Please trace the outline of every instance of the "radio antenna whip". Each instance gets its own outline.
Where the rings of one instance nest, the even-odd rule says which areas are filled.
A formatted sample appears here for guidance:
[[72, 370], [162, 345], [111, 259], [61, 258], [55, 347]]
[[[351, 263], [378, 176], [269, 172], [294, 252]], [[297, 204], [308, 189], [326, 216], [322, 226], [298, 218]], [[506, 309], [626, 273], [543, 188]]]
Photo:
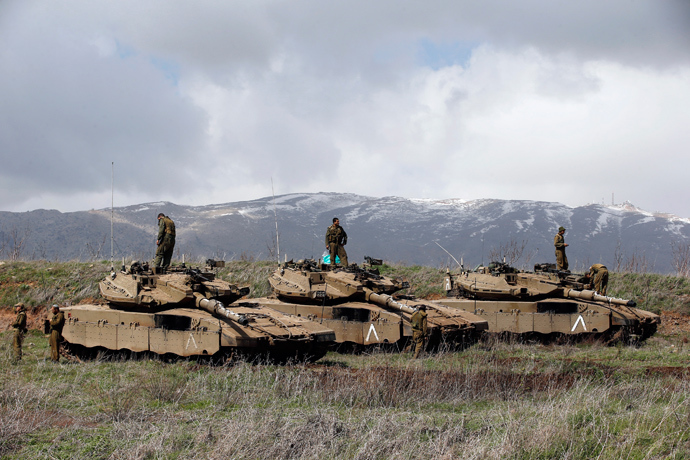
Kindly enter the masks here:
[[114, 273], [114, 234], [113, 229], [114, 207], [114, 162], [111, 162], [111, 254], [110, 258], [111, 264], [111, 273]]
[[277, 260], [279, 267], [280, 265], [280, 255], [279, 238], [278, 227], [277, 214], [275, 196], [272, 176], [271, 179], [272, 191], [273, 201], [274, 213], [276, 232], [276, 238]]
[[436, 244], [444, 251], [458, 264], [461, 269], [463, 269], [463, 265], [459, 262], [457, 260], [454, 256], [436, 241], [435, 240], [435, 244]]

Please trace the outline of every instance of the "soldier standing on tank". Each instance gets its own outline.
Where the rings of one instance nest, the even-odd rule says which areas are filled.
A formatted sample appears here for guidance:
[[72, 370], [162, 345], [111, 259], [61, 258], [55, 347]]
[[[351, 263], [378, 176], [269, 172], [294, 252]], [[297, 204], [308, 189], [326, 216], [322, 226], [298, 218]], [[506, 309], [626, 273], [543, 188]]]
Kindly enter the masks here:
[[50, 320], [50, 336], [49, 341], [51, 349], [51, 360], [57, 363], [59, 360], [60, 343], [62, 339], [62, 332], [65, 322], [64, 313], [60, 310], [58, 305], [53, 305], [51, 309], [53, 316]]
[[601, 295], [606, 296], [609, 275], [607, 267], [602, 264], [595, 264], [590, 267], [590, 271], [584, 275], [588, 279], [589, 283], [594, 285], [595, 291]]
[[17, 316], [12, 326], [15, 330], [13, 347], [14, 349], [14, 363], [21, 361], [22, 357], [22, 347], [24, 336], [27, 331], [26, 327], [27, 323], [27, 318], [24, 303], [18, 303], [15, 305], [15, 309]]
[[156, 242], [157, 246], [156, 256], [154, 262], [154, 267], [160, 267], [167, 268], [170, 264], [175, 244], [175, 225], [173, 221], [162, 213], [159, 213], [157, 217], [159, 228], [158, 234]]
[[339, 219], [334, 216], [332, 226], [328, 227], [325, 240], [327, 250], [329, 251], [330, 257], [330, 268], [336, 268], [336, 256], [340, 258], [341, 263], [344, 267], [348, 266], [347, 254], [344, 248], [347, 242], [347, 235], [344, 229], [339, 226]]
[[427, 319], [426, 306], [422, 304], [412, 316], [410, 321], [413, 333], [413, 343], [415, 348], [414, 352], [413, 359], [417, 359], [424, 345], [424, 342], [427, 336], [428, 331], [427, 324]]
[[554, 238], [555, 253], [556, 257], [557, 265], [557, 269], [559, 270], [568, 271], [568, 261], [566, 255], [565, 248], [569, 245], [564, 242], [564, 236], [566, 229], [562, 225], [559, 229], [558, 234]]

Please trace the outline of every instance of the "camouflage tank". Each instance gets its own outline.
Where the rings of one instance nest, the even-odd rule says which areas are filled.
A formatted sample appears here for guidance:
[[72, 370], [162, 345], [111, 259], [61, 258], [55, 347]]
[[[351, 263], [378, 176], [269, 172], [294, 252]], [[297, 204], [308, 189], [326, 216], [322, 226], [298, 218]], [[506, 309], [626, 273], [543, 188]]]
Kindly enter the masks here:
[[553, 264], [536, 264], [534, 272], [519, 271], [502, 262], [493, 262], [487, 267], [479, 267], [473, 271], [464, 271], [459, 274], [446, 273], [445, 284], [448, 298], [436, 302], [476, 314], [489, 322], [489, 331], [498, 333], [537, 334], [543, 337], [570, 336], [579, 338], [594, 337], [612, 341], [631, 341], [644, 340], [655, 333], [660, 320], [658, 315], [637, 308], [634, 301], [604, 296], [586, 288], [583, 275], [557, 270]]
[[331, 270], [329, 266], [312, 260], [301, 260], [296, 263], [288, 262], [269, 277], [269, 282], [273, 289], [275, 298], [260, 300], [266, 305], [279, 311], [315, 320], [336, 332], [336, 343], [358, 346], [389, 344], [398, 349], [402, 349], [412, 336], [410, 321], [412, 315], [422, 303], [427, 306], [427, 318], [429, 337], [426, 349], [433, 349], [443, 344], [455, 347], [466, 345], [476, 340], [481, 332], [489, 327], [486, 321], [472, 314], [417, 299], [412, 296], [393, 296], [394, 292], [410, 287], [406, 282], [381, 275], [374, 265], [381, 264], [381, 260], [366, 258], [367, 262], [360, 268], [355, 263], [348, 267]]
[[217, 278], [212, 268], [223, 266], [223, 262], [209, 260], [205, 269], [174, 267], [160, 271], [151, 270], [147, 264], [136, 263], [118, 273], [113, 272], [99, 283], [100, 293], [109, 305], [79, 305], [63, 308], [66, 319], [63, 335], [70, 349], [78, 353], [90, 350], [126, 350], [184, 357], [207, 357], [220, 361], [239, 355], [251, 357], [258, 356], [277, 361], [294, 359], [315, 361], [324, 355], [335, 339], [335, 332], [308, 319], [284, 314], [256, 303], [237, 301], [250, 292], [248, 287], [239, 288]]

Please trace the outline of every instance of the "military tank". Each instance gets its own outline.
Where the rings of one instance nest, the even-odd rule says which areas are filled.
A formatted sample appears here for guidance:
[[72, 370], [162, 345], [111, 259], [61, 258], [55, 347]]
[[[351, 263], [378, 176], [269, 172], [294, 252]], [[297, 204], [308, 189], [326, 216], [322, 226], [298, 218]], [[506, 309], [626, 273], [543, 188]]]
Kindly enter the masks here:
[[249, 303], [238, 300], [249, 293], [249, 288], [232, 285], [216, 277], [213, 269], [224, 266], [223, 262], [208, 260], [204, 269], [183, 266], [153, 270], [148, 265], [136, 262], [118, 272], [113, 272], [99, 283], [100, 295], [107, 301], [107, 305], [77, 305], [64, 308], [66, 320], [63, 335], [68, 347], [77, 354], [95, 350], [125, 350], [183, 357], [205, 357], [220, 361], [238, 356], [263, 358], [274, 361], [293, 359], [315, 361], [324, 355], [335, 339], [335, 332], [308, 319], [284, 314], [255, 302]]
[[274, 293], [273, 298], [261, 299], [262, 303], [282, 312], [314, 320], [335, 331], [337, 343], [347, 348], [358, 348], [377, 345], [386, 345], [398, 350], [403, 348], [412, 336], [410, 321], [412, 314], [423, 304], [427, 306], [427, 320], [429, 336], [426, 346], [428, 351], [443, 345], [455, 348], [473, 343], [488, 326], [487, 321], [467, 312], [428, 302], [404, 295], [394, 296], [395, 292], [409, 287], [408, 283], [401, 280], [381, 275], [376, 266], [382, 261], [367, 257], [362, 267], [353, 264], [345, 268], [331, 269], [327, 264], [320, 264], [311, 259], [287, 262], [270, 275], [269, 281]]
[[620, 340], [630, 342], [644, 340], [655, 333], [660, 320], [659, 315], [637, 308], [635, 301], [604, 296], [588, 289], [583, 275], [557, 270], [553, 264], [536, 264], [534, 272], [520, 271], [502, 262], [493, 262], [487, 266], [455, 274], [447, 273], [445, 279], [446, 299], [435, 301], [441, 304], [471, 312], [487, 320], [489, 324], [489, 332], [537, 335], [544, 339], [567, 336], [579, 339], [589, 337], [615, 342]]

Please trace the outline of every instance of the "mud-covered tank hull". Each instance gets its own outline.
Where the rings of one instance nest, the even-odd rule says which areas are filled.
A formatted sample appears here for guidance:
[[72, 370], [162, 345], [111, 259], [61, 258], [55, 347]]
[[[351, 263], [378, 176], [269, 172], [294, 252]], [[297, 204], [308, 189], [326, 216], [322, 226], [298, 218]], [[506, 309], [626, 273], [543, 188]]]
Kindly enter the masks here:
[[68, 347], [76, 353], [88, 355], [96, 351], [125, 351], [193, 358], [206, 358], [222, 361], [235, 357], [254, 357], [279, 362], [291, 359], [313, 361], [323, 357], [335, 339], [335, 334], [332, 330], [305, 319], [283, 315], [259, 306], [235, 307], [234, 310], [250, 318], [247, 326], [220, 319], [205, 311], [191, 308], [168, 309], [154, 313], [125, 311], [99, 305], [78, 305], [63, 308], [66, 319], [63, 335]]

